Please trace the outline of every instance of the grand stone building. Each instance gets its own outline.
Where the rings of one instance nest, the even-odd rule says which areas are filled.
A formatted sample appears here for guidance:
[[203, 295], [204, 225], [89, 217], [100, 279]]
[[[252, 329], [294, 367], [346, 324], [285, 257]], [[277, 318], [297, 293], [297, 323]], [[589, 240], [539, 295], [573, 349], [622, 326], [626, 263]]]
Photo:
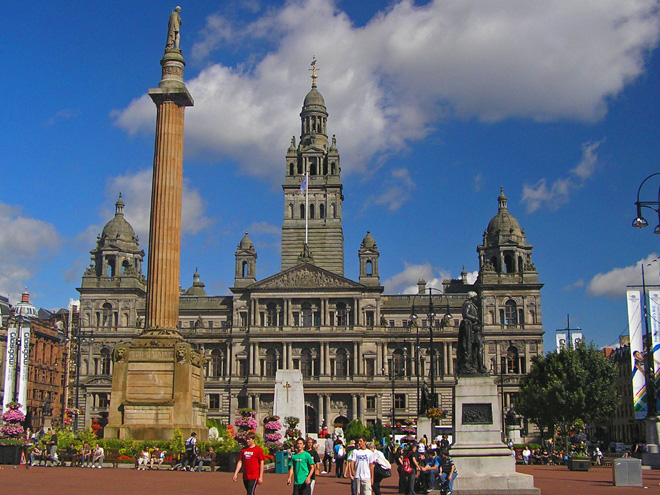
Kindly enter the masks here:
[[[464, 269], [459, 279], [444, 281], [441, 291], [428, 291], [424, 280], [419, 281], [419, 294], [385, 295], [379, 276], [379, 248], [368, 230], [360, 246], [353, 246], [359, 259], [359, 272], [349, 279], [344, 273], [344, 249], [340, 155], [335, 137], [328, 139], [326, 105], [313, 77], [313, 87], [304, 100], [301, 115], [301, 134], [297, 144], [294, 137], [284, 157], [283, 209], [281, 271], [264, 278], [257, 278], [257, 248], [247, 234], [239, 241], [235, 254], [235, 279], [228, 295], [208, 295], [197, 270], [190, 287], [180, 293], [179, 329], [186, 340], [207, 356], [205, 391], [209, 417], [232, 423], [239, 407], [254, 407], [260, 419], [272, 410], [276, 369], [299, 369], [304, 377], [306, 430], [316, 432], [321, 424], [340, 424], [358, 417], [369, 423], [381, 417], [386, 424], [416, 417], [421, 383], [428, 382], [433, 354], [435, 371], [434, 382], [438, 405], [449, 413], [440, 426], [451, 428], [456, 345], [461, 309], [469, 290], [479, 293], [486, 338], [486, 361], [497, 378], [504, 411], [514, 405], [520, 377], [528, 371], [532, 356], [542, 353], [541, 286], [525, 233], [509, 211], [503, 190], [497, 199], [497, 210], [478, 245], [479, 275], [474, 285], [469, 283]], [[80, 328], [82, 343], [80, 394], [86, 425], [101, 412], [108, 411], [114, 346], [137, 335], [143, 325], [146, 285], [143, 273], [143, 252], [132, 227], [124, 218], [124, 204], [120, 195], [114, 218], [108, 222], [91, 253], [91, 264], [82, 277]], [[426, 312], [431, 301], [438, 313], [431, 330]], [[307, 173], [308, 197], [300, 193], [301, 183]], [[412, 319], [413, 305], [419, 318]]]

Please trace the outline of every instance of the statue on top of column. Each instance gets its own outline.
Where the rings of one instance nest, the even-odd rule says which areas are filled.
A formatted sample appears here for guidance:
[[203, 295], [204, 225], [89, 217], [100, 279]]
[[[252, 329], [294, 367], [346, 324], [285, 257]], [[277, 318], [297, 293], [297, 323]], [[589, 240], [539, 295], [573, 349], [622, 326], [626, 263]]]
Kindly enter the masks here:
[[170, 50], [172, 49], [179, 50], [180, 36], [180, 27], [182, 23], [181, 16], [180, 18], [181, 7], [177, 6], [169, 17], [167, 41], [166, 46], [166, 50]]
[[470, 291], [467, 295], [468, 297], [462, 307], [462, 320], [459, 329], [457, 353], [457, 367], [458, 375], [487, 375], [488, 371], [484, 364], [484, 344], [483, 325], [479, 318], [478, 303], [478, 296], [476, 292]]

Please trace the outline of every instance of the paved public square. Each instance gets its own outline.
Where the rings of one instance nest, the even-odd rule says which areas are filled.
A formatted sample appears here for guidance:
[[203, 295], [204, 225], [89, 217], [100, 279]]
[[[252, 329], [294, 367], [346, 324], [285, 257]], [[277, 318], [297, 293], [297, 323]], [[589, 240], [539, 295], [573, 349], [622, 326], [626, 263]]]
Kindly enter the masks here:
[[[113, 469], [53, 468], [38, 467], [30, 469], [3, 465], [0, 469], [0, 485], [3, 493], [36, 493], [40, 495], [83, 494], [97, 495], [162, 494], [180, 493], [188, 495], [233, 494], [245, 494], [241, 481], [233, 483], [231, 473], [221, 472], [210, 473], [155, 471], [138, 471], [126, 468]], [[613, 487], [611, 468], [593, 468], [588, 472], [571, 472], [564, 466], [518, 466], [518, 472], [535, 475], [535, 487], [540, 488], [543, 495], [624, 495], [660, 493], [660, 471], [643, 470], [645, 487]], [[350, 487], [348, 481], [322, 474], [317, 480], [315, 495], [350, 495]], [[266, 473], [264, 484], [256, 491], [262, 495], [290, 495], [292, 487], [286, 486], [286, 475]], [[392, 477], [383, 481], [381, 485], [383, 494], [397, 494], [397, 476], [394, 472]]]

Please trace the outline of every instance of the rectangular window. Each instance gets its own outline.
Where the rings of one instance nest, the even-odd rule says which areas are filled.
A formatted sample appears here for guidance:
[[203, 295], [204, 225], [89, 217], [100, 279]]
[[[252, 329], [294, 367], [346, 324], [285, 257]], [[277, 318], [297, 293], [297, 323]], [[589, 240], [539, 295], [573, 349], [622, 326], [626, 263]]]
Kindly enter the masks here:
[[208, 328], [213, 328], [214, 326], [213, 321], [209, 321], [208, 324]]
[[366, 325], [371, 327], [374, 326], [374, 312], [372, 311], [367, 311], [366, 314]]
[[395, 326], [395, 320], [389, 320], [389, 326], [392, 328], [396, 327]]
[[294, 326], [299, 326], [300, 324], [300, 317], [299, 312], [293, 312], [293, 322]]
[[209, 394], [209, 409], [216, 409], [216, 410], [220, 408], [220, 395], [218, 394]]
[[189, 323], [189, 328], [194, 328], [195, 321], [194, 320], [190, 320]]
[[372, 410], [372, 411], [376, 409], [376, 396], [367, 396], [366, 399], [366, 409], [368, 410]]
[[375, 360], [373, 359], [366, 359], [365, 362], [365, 375], [371, 377], [375, 376]]
[[395, 394], [394, 399], [394, 403], [395, 409], [405, 409], [406, 407], [406, 394]]
[[247, 369], [246, 360], [241, 358], [238, 362], [238, 373], [239, 377], [247, 377]]
[[240, 323], [243, 328], [247, 327], [247, 312], [241, 312], [240, 315]]
[[99, 393], [98, 396], [98, 408], [103, 409], [108, 408], [110, 404], [109, 398], [107, 393]]

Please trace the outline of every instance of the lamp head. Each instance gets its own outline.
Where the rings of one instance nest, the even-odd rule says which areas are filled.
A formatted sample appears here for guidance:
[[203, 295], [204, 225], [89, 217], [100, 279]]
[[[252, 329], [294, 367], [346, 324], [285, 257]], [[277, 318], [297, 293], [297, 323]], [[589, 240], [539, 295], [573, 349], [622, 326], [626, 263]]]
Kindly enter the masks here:
[[636, 203], [637, 209], [637, 216], [633, 222], [632, 221], [632, 226], [635, 228], [643, 228], [648, 226], [648, 222], [642, 215], [642, 208], [641, 204], [638, 202]]

